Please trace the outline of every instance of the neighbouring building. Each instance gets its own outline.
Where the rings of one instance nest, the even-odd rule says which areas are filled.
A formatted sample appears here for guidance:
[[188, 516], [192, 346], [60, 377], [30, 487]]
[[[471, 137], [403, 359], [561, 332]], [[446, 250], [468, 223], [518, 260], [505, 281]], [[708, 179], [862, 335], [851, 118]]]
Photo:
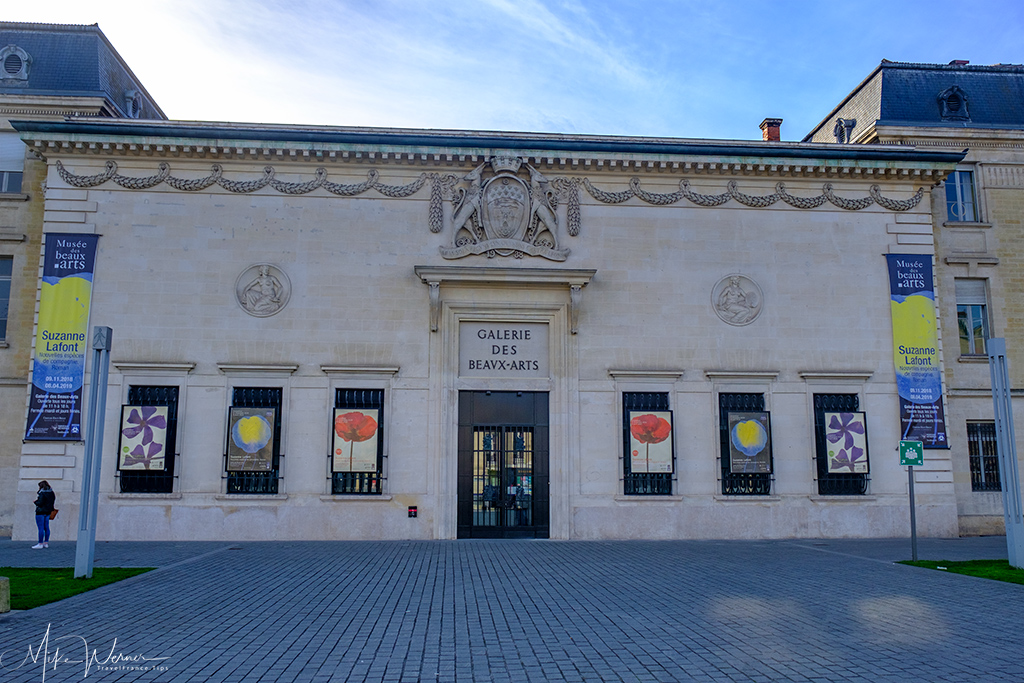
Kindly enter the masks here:
[[[482, 132], [255, 125], [69, 117], [65, 122], [16, 120], [13, 125], [41, 165], [47, 189], [33, 383], [47, 353], [68, 360], [88, 346], [86, 333], [57, 329], [54, 308], [84, 301], [73, 324], [113, 328], [97, 526], [99, 539], [380, 539], [530, 536], [567, 539], [889, 537], [909, 534], [907, 476], [894, 451], [902, 431], [893, 346], [894, 314], [905, 303], [890, 292], [890, 269], [902, 261], [931, 265], [933, 189], [957, 167], [963, 153], [897, 146], [778, 142], [778, 120], [765, 120], [765, 140], [756, 142]], [[75, 528], [83, 446], [70, 429], [78, 401], [70, 380], [66, 388], [32, 389], [14, 536], [26, 540], [35, 532], [29, 508], [35, 479], [58, 484], [57, 538], [70, 538]], [[916, 482], [920, 533], [955, 536], [959, 523], [950, 450], [928, 449]], [[917, 299], [919, 316], [935, 321], [935, 304]]]
[[[22, 448], [35, 305], [39, 283], [39, 256], [43, 230], [46, 165], [33, 154], [26, 155], [27, 149], [9, 120], [60, 121], [70, 115], [86, 117], [164, 119], [164, 115], [97, 26], [0, 22], [0, 536], [11, 535], [19, 473], [30, 478], [38, 465], [53, 468], [75, 467], [72, 459], [33, 453], [31, 447]], [[58, 491], [70, 495], [69, 483], [58, 477]], [[50, 194], [51, 206], [59, 205], [59, 190]], [[54, 470], [43, 469], [41, 475]]]
[[[1002, 533], [1004, 525], [986, 341], [991, 337], [1005, 337], [1015, 400], [1024, 393], [1024, 300], [1021, 296], [1024, 268], [1024, 65], [975, 65], [959, 60], [943, 65], [884, 61], [803, 140], [807, 142], [860, 143], [913, 147], [919, 150], [966, 150], [966, 155], [931, 198], [938, 300], [945, 333], [942, 349], [947, 402], [947, 422], [961, 535]], [[1024, 404], [1015, 402], [1016, 423], [1022, 424]]]

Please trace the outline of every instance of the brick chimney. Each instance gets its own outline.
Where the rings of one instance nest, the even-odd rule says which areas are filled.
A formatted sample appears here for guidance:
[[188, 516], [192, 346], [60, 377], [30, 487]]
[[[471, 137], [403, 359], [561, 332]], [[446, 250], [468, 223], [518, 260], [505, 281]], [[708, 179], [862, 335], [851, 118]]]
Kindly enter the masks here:
[[783, 119], [779, 118], [766, 118], [760, 123], [760, 128], [763, 133], [763, 141], [780, 141], [780, 129]]

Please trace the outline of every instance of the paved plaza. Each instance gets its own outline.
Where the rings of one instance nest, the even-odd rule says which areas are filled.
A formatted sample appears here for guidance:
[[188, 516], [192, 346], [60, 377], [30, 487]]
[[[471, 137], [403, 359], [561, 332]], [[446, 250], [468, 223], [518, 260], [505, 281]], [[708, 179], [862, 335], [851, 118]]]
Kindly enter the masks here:
[[[0, 683], [31, 681], [436, 681], [774, 681], [933, 682], [1024, 681], [1024, 587], [894, 564], [910, 557], [910, 541], [892, 540], [605, 542], [523, 541], [181, 543], [98, 543], [96, 566], [156, 566], [156, 571], [32, 610], [0, 615]], [[1005, 538], [921, 539], [921, 559], [1006, 558]], [[0, 566], [73, 566], [74, 542], [52, 542], [50, 550], [30, 550], [29, 543], [1, 540]], [[44, 674], [43, 659], [24, 661], [42, 645], [52, 661]], [[84, 663], [85, 649], [97, 657]]]

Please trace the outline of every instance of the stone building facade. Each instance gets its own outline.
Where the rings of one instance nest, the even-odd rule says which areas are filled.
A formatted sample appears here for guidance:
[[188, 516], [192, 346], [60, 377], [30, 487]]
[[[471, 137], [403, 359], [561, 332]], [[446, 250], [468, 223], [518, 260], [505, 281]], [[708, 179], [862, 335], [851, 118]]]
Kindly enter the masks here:
[[145, 118], [162, 119], [166, 117], [96, 25], [86, 26], [0, 22], [0, 314], [0, 534], [8, 537], [12, 532], [19, 467], [26, 476], [40, 463], [68, 462], [23, 451], [21, 442], [25, 426], [24, 413], [32, 348], [32, 333], [38, 286], [39, 258], [43, 229], [46, 164], [29, 153], [9, 120], [62, 121], [68, 115], [113, 118]]
[[[70, 235], [98, 235], [89, 324], [113, 328], [101, 476], [98, 539], [380, 539], [530, 536], [563, 539], [881, 537], [909, 534], [906, 473], [894, 453], [900, 430], [886, 254], [932, 255], [932, 190], [962, 158], [959, 153], [870, 145], [720, 141], [472, 132], [70, 119], [61, 123], [15, 122], [30, 151], [44, 160], [47, 189], [44, 243]], [[15, 538], [29, 538], [34, 527], [27, 510], [34, 480], [43, 476], [62, 485], [58, 537], [70, 538], [76, 522], [82, 443], [33, 440], [23, 447], [40, 465], [21, 469]], [[917, 480], [918, 528], [927, 535], [956, 535], [957, 507], [949, 450], [928, 450]], [[857, 466], [834, 472], [827, 433], [832, 412], [867, 428]]]
[[1024, 419], [1024, 405], [1017, 402], [1024, 390], [1024, 303], [1020, 295], [1024, 281], [1022, 218], [1024, 214], [1024, 65], [975, 65], [959, 60], [942, 65], [883, 62], [804, 139], [808, 142], [905, 145], [924, 150], [967, 150], [966, 155], [931, 199], [938, 300], [946, 334], [943, 345], [949, 436], [961, 535], [1003, 533], [1004, 525], [995, 440], [990, 375], [984, 342], [991, 337], [1005, 337], [1017, 425]]

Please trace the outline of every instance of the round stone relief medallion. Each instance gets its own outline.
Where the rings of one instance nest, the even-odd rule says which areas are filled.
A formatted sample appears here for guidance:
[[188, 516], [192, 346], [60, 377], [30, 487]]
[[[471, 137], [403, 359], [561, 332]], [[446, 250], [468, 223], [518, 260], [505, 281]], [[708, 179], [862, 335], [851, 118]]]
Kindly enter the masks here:
[[259, 263], [251, 266], [240, 273], [235, 284], [236, 301], [249, 314], [256, 317], [270, 317], [284, 308], [290, 298], [291, 288], [290, 282], [286, 274], [276, 266], [266, 263]]
[[763, 306], [763, 295], [759, 286], [750, 278], [740, 274], [731, 274], [724, 277], [717, 282], [712, 291], [712, 305], [719, 318], [728, 324], [736, 326], [742, 326], [753, 322], [761, 313]]

